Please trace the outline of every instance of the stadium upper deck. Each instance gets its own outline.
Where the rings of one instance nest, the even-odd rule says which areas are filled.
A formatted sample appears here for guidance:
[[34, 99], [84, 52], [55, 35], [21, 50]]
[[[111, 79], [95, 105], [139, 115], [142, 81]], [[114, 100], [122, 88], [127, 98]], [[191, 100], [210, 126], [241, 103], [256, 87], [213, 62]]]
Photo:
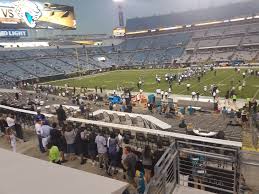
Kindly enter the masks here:
[[[179, 29], [171, 29], [158, 32], [147, 31], [147, 33], [141, 34], [137, 34], [137, 36], [126, 36], [122, 42], [115, 45], [89, 47], [77, 46], [55, 46], [42, 48], [26, 49], [19, 48], [11, 49], [0, 49], [1, 81], [2, 85], [4, 85], [22, 80], [42, 78], [51, 76], [71, 74], [79, 71], [83, 71], [103, 69], [115, 66], [123, 66], [162, 65], [166, 64], [170, 65], [179, 64], [187, 64], [200, 63], [204, 64], [225, 62], [223, 63], [242, 62], [248, 63], [255, 62], [259, 62], [259, 14], [254, 16], [236, 18], [235, 20], [218, 23], [213, 22], [205, 25], [186, 27]], [[259, 2], [255, 1], [247, 3], [241, 10], [240, 13], [245, 14], [257, 12]], [[235, 4], [231, 6], [240, 6], [240, 4]], [[224, 14], [225, 7], [222, 11]], [[249, 7], [250, 12], [247, 12]], [[227, 14], [226, 17], [231, 17]], [[129, 26], [131, 25], [130, 19]]]
[[227, 5], [220, 7], [216, 7], [207, 9], [191, 11], [179, 13], [174, 13], [166, 15], [154, 16], [149, 17], [137, 18], [128, 19], [127, 22], [126, 28], [128, 32], [134, 32], [138, 31], [158, 29], [163, 28], [167, 28], [177, 26], [197, 24], [197, 23], [211, 21], [227, 20], [232, 18], [248, 16], [253, 16], [259, 13], [259, 2], [256, 0], [251, 0], [251, 1]]

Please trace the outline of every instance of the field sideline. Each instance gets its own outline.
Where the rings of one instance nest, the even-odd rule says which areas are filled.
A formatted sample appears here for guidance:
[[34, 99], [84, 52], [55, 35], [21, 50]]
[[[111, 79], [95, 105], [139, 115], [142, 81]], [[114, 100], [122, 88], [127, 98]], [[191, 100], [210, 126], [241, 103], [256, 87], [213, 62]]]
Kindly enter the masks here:
[[[143, 90], [146, 92], [155, 92], [156, 89], [159, 88], [165, 91], [169, 89], [168, 83], [165, 81], [164, 76], [167, 73], [177, 73], [183, 71], [183, 69], [145, 69], [141, 70], [124, 70], [108, 72], [94, 75], [64, 80], [49, 82], [52, 84], [58, 86], [63, 86], [67, 84], [71, 87], [86, 87], [88, 88], [101, 87], [112, 90], [120, 87], [125, 88], [123, 87], [133, 88], [133, 91], [138, 91], [137, 84], [140, 78], [144, 81]], [[242, 74], [246, 69], [242, 68], [240, 74], [236, 73], [234, 69], [217, 69], [217, 74], [215, 77], [213, 72], [209, 72], [202, 78], [200, 82], [195, 78], [185, 81], [179, 86], [178, 83], [174, 82], [172, 92], [175, 94], [190, 95], [192, 91], [199, 91], [202, 96], [210, 96], [209, 90], [205, 93], [203, 89], [205, 85], [209, 89], [211, 84], [216, 84], [219, 88], [220, 92], [220, 96], [225, 96], [227, 90], [231, 89], [231, 80], [233, 80], [236, 87], [237, 96], [244, 99], [248, 98], [254, 98], [259, 99], [259, 77], [251, 76], [246, 77], [246, 87], [239, 91], [238, 92], [239, 79], [241, 82], [243, 81]], [[160, 84], [157, 84], [155, 78], [156, 74], [160, 76], [162, 79]], [[187, 83], [191, 84], [191, 89], [189, 93], [186, 89], [186, 85]], [[259, 70], [259, 68], [257, 68], [253, 70]]]

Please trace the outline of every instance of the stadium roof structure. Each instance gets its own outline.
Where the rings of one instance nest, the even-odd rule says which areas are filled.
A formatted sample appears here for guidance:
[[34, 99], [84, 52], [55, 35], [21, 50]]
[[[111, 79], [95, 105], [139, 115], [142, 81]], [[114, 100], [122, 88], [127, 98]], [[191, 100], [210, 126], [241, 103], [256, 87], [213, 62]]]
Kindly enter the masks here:
[[49, 162], [30, 157], [23, 155], [11, 152], [6, 150], [0, 149], [0, 155], [1, 153], [0, 161], [1, 165], [0, 166], [1, 176], [0, 180], [1, 182], [0, 193], [7, 194], [52, 194], [56, 193], [69, 194], [73, 193], [80, 194], [90, 193], [93, 194], [121, 194], [127, 188], [128, 184], [124, 182], [119, 181], [101, 176], [85, 172], [71, 168], [60, 165], [53, 164]]
[[253, 0], [246, 2], [238, 3], [217, 7], [199, 10], [188, 11], [179, 13], [173, 13], [165, 15], [154, 16], [139, 18], [132, 18], [127, 20], [126, 28], [127, 32], [132, 32], [144, 30], [149, 30], [163, 28], [176, 26], [181, 25], [187, 25], [196, 24], [202, 22], [220, 20], [232, 19], [233, 18], [245, 16], [251, 16], [255, 15], [259, 13], [259, 0]]

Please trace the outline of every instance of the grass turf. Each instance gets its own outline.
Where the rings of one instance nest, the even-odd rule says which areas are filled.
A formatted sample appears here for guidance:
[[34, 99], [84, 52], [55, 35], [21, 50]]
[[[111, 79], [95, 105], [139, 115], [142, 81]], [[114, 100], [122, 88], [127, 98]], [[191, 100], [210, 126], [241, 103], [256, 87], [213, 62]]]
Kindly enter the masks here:
[[[138, 91], [137, 84], [140, 78], [144, 81], [143, 90], [146, 92], [155, 92], [156, 89], [159, 88], [163, 90], [168, 90], [168, 83], [165, 81], [164, 76], [167, 73], [177, 73], [183, 71], [182, 69], [145, 69], [143, 70], [127, 70], [108, 72], [100, 74], [89, 76], [57, 81], [51, 82], [51, 84], [58, 86], [63, 86], [67, 84], [72, 87], [88, 87], [86, 88], [102, 87], [105, 89], [116, 89], [119, 87], [124, 87], [133, 88], [133, 91]], [[234, 69], [218, 69], [215, 77], [213, 72], [209, 72], [198, 82], [197, 78], [193, 78], [184, 82], [179, 86], [177, 82], [173, 82], [173, 88], [172, 90], [174, 94], [190, 95], [192, 91], [199, 91], [202, 96], [210, 96], [209, 89], [211, 84], [215, 84], [218, 85], [220, 92], [220, 96], [225, 96], [227, 90], [231, 89], [231, 80], [233, 80], [236, 90], [238, 98], [250, 98], [254, 97], [259, 100], [259, 77], [251, 76], [246, 77], [246, 87], [239, 91], [238, 90], [239, 80], [243, 81], [242, 74], [246, 69], [241, 69], [241, 73], [239, 74], [234, 71]], [[162, 79], [160, 84], [157, 84], [155, 78], [156, 74], [160, 76]], [[186, 85], [187, 83], [191, 84], [191, 90], [188, 92], [186, 89]], [[204, 86], [207, 86], [208, 90], [207, 93], [203, 91]]]

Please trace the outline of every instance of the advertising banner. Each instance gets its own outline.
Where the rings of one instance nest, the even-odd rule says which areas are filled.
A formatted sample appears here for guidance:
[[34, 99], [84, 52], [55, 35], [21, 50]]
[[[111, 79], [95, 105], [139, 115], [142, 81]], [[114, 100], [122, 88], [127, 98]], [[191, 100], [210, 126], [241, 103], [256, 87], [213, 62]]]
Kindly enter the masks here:
[[71, 30], [76, 29], [76, 22], [74, 10], [74, 7], [65, 5], [54, 4], [50, 3], [43, 3], [34, 1], [26, 0], [18, 0], [10, 2], [0, 2], [0, 29], [33, 29], [31, 28], [40, 29], [56, 29]]
[[25, 30], [0, 30], [0, 38], [11, 37], [11, 38], [16, 37], [27, 37], [28, 35], [27, 31]]

